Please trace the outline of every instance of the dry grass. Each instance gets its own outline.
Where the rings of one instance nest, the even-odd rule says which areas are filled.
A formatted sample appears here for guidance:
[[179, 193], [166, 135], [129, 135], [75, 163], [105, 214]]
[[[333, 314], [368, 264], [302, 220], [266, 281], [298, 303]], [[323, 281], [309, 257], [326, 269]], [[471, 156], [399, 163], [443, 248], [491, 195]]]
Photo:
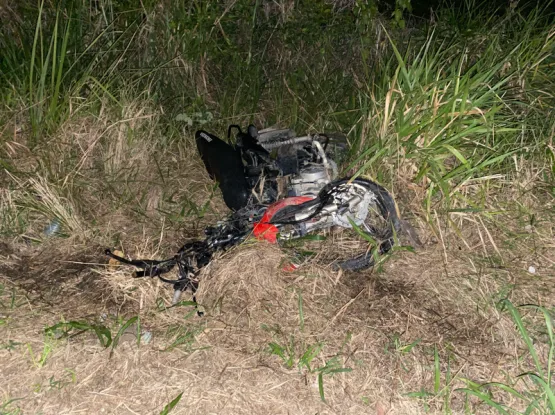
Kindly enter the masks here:
[[[219, 257], [203, 274], [198, 299], [206, 311], [206, 316], [198, 319], [190, 307], [160, 308], [161, 303], [169, 304], [171, 293], [167, 286], [151, 280], [136, 281], [129, 278], [131, 269], [89, 265], [105, 261], [88, 247], [73, 246], [68, 257], [68, 248], [55, 243], [36, 249], [3, 245], [1, 275], [3, 287], [1, 336], [2, 340], [0, 383], [3, 400], [23, 398], [11, 404], [27, 413], [63, 414], [82, 413], [158, 413], [165, 404], [184, 390], [183, 399], [173, 413], [219, 413], [424, 414], [424, 406], [403, 394], [433, 388], [433, 347], [438, 347], [443, 374], [448, 367], [458, 378], [448, 385], [449, 392], [462, 385], [461, 377], [480, 381], [505, 380], [505, 373], [518, 374], [521, 343], [511, 321], [494, 307], [497, 300], [508, 294], [516, 301], [552, 304], [553, 294], [545, 282], [553, 278], [550, 256], [538, 276], [527, 275], [521, 259], [505, 257], [503, 267], [493, 266], [477, 248], [471, 251], [454, 249], [438, 241], [413, 254], [401, 252], [384, 264], [382, 273], [341, 274], [322, 265], [308, 264], [293, 274], [281, 270], [288, 257], [277, 247], [252, 241]], [[51, 340], [41, 330], [62, 320], [102, 321], [116, 333], [119, 319], [140, 315], [142, 328], [153, 332], [153, 341], [138, 347], [133, 335], [124, 336], [111, 359], [93, 335], [85, 334], [66, 340]], [[353, 371], [324, 377], [325, 403], [320, 400], [315, 369], [334, 359]], [[282, 359], [268, 352], [271, 342], [289, 347], [293, 363], [290, 369]], [[308, 368], [298, 365], [307, 349], [318, 344], [323, 346]], [[451, 392], [452, 413], [463, 413], [463, 395]], [[429, 399], [430, 413], [442, 413], [443, 397]], [[155, 252], [151, 244], [136, 248], [135, 253]], [[39, 357], [44, 349], [49, 350], [42, 365]], [[299, 309], [299, 295], [302, 299], [302, 324]], [[407, 353], [407, 347], [418, 340], [418, 344]], [[14, 306], [10, 307], [13, 287], [15, 295]], [[487, 407], [480, 407], [479, 413], [488, 413]]]
[[[262, 1], [263, 18], [249, 2], [200, 2], [192, 14], [187, 5], [143, 6], [128, 11], [121, 2], [105, 1], [66, 10], [44, 1], [45, 15], [18, 19], [19, 9], [0, 8], [1, 20], [8, 21], [3, 79], [7, 81], [0, 105], [0, 240], [0, 414], [156, 414], [180, 393], [184, 395], [172, 414], [494, 414], [493, 408], [456, 390], [472, 383], [500, 382], [523, 390], [523, 373], [536, 370], [524, 338], [500, 300], [553, 307], [555, 268], [551, 106], [553, 29], [543, 17], [513, 11], [498, 18], [474, 6], [468, 23], [449, 12], [425, 28], [412, 27], [400, 33], [361, 2], [337, 0], [331, 17], [320, 2]], [[197, 154], [192, 132], [183, 120], [223, 131], [224, 123], [289, 124], [308, 131], [350, 128], [348, 138], [358, 159], [350, 168], [386, 181], [414, 235], [400, 234], [401, 244], [415, 246], [417, 251], [398, 249], [372, 270], [355, 273], [335, 271], [330, 262], [367, 246], [349, 231], [329, 233], [326, 240], [297, 247], [278, 247], [251, 240], [218, 256], [202, 273], [197, 298], [206, 315], [199, 317], [190, 303], [171, 307], [172, 289], [156, 280], [131, 278], [132, 268], [108, 263], [103, 253], [108, 246], [134, 258], [168, 258], [187, 240], [202, 237], [202, 230], [228, 213]], [[521, 311], [542, 365], [550, 355], [543, 316], [523, 307]], [[45, 328], [75, 320], [90, 326], [67, 336], [47, 335]], [[523, 413], [525, 404], [512, 395], [487, 386], [493, 399]], [[316, 254], [301, 257], [302, 266], [293, 273], [282, 270], [302, 249]], [[104, 348], [91, 326], [112, 336], [112, 346]], [[60, 222], [59, 235], [47, 235], [47, 226]], [[132, 317], [141, 322], [124, 329]]]
[[[400, 178], [395, 194], [405, 219], [409, 220], [423, 244], [415, 252], [397, 251], [372, 272], [348, 273], [334, 271], [328, 263], [344, 252], [362, 248], [347, 232], [330, 234], [325, 242], [311, 242], [301, 248], [317, 253], [292, 274], [281, 270], [295, 254], [295, 248], [284, 249], [251, 240], [219, 256], [202, 274], [198, 300], [207, 314], [199, 319], [191, 306], [167, 308], [171, 301], [171, 288], [154, 280], [133, 280], [130, 267], [110, 266], [102, 254], [104, 247], [120, 248], [129, 256], [160, 258], [172, 255], [187, 238], [199, 237], [200, 229], [222, 217], [226, 212], [196, 153], [191, 135], [164, 146], [152, 143], [160, 125], [154, 111], [131, 102], [122, 121], [113, 123], [109, 119], [72, 121], [61, 129], [60, 139], [52, 143], [65, 158], [59, 161], [27, 151], [22, 137], [3, 152], [22, 168], [21, 179], [7, 178], [0, 199], [0, 211], [25, 218], [20, 235], [7, 237], [0, 243], [0, 396], [4, 411], [52, 414], [157, 413], [180, 392], [185, 394], [173, 414], [206, 414], [404, 414], [443, 413], [448, 406], [453, 414], [464, 413], [464, 395], [454, 390], [464, 385], [463, 378], [479, 381], [507, 381], [525, 370], [528, 359], [521, 359], [523, 344], [510, 318], [495, 306], [506, 296], [516, 303], [553, 304], [553, 201], [538, 197], [519, 197], [530, 190], [541, 169], [520, 169], [520, 175], [508, 184], [498, 180], [485, 214], [457, 212], [448, 215], [432, 213], [430, 223], [420, 208], [424, 195], [418, 185], [402, 187]], [[44, 328], [63, 321], [86, 321], [107, 326], [114, 336], [125, 321], [139, 315], [142, 331], [152, 333], [152, 342], [137, 345], [136, 337], [129, 329], [111, 355], [91, 332], [57, 340], [44, 335]], [[53, 216], [60, 219], [69, 238], [45, 238], [43, 228]], [[322, 376], [326, 402], [319, 397], [318, 374], [331, 366], [353, 370]], [[434, 350], [438, 350], [441, 391], [434, 394]], [[50, 163], [43, 176], [30, 175], [39, 162]], [[406, 394], [424, 390], [433, 394], [422, 401]], [[470, 182], [461, 189], [467, 195], [476, 190]], [[476, 413], [491, 413], [489, 407], [476, 405]], [[401, 243], [414, 245], [414, 241], [401, 234]], [[529, 265], [536, 267], [536, 274], [527, 273]], [[518, 407], [507, 395], [504, 402]]]

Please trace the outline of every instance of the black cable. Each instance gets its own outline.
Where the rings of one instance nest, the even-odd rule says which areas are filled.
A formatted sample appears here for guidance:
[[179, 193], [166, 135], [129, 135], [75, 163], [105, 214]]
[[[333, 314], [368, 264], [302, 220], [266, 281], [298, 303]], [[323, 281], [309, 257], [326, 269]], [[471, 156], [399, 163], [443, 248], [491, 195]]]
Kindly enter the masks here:
[[121, 262], [129, 265], [133, 265], [139, 267], [144, 268], [149, 266], [158, 265], [165, 262], [171, 261], [174, 258], [167, 260], [127, 260], [127, 259], [112, 253], [110, 249], [106, 249], [105, 252], [106, 255]]

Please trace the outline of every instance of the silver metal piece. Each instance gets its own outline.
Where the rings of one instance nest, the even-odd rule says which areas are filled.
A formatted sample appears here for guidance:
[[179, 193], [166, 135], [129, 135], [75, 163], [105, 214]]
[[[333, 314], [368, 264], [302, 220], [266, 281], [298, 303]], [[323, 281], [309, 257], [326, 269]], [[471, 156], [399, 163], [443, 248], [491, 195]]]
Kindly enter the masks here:
[[326, 167], [319, 164], [310, 163], [306, 167], [302, 168], [298, 175], [291, 179], [291, 187], [296, 195], [301, 196], [311, 196], [316, 197], [319, 192], [329, 181], [328, 175], [326, 171]]
[[200, 136], [203, 138], [208, 142], [212, 142], [212, 138], [207, 134], [203, 132], [202, 133], [201, 131]]
[[325, 166], [329, 181], [333, 180], [337, 177], [338, 173], [337, 166], [335, 163], [330, 163], [321, 144], [318, 140], [314, 140], [312, 143], [317, 149], [324, 165]]
[[269, 141], [261, 142], [261, 145], [268, 151], [287, 145], [299, 144], [306, 142], [313, 142], [313, 136], [301, 136], [303, 137], [285, 138], [279, 138]]
[[315, 209], [316, 209], [316, 206], [315, 206], [310, 209], [308, 209], [301, 213], [297, 213], [295, 216], [295, 221], [299, 222], [305, 220], [313, 214]]
[[[376, 195], [365, 188], [355, 183], [345, 183], [336, 194], [332, 203], [326, 205], [318, 215], [313, 219], [303, 223], [302, 233], [307, 233], [319, 229], [329, 228], [331, 226], [337, 225], [346, 228], [352, 228], [349, 218], [358, 226], [363, 226], [368, 214], [369, 209], [371, 204], [375, 203], [376, 199]], [[316, 207], [295, 216], [295, 220], [300, 221], [304, 220], [311, 215]], [[341, 213], [339, 213], [341, 207]]]
[[328, 228], [333, 225], [333, 215], [323, 215], [318, 221], [314, 222], [307, 222], [305, 223], [306, 227], [306, 234], [315, 230]]
[[300, 179], [306, 182], [316, 182], [321, 181], [326, 179], [326, 174], [325, 170], [321, 165], [315, 164], [310, 164], [303, 168], [299, 174], [299, 179]]
[[350, 187], [348, 191], [340, 193], [340, 200], [335, 202], [348, 207], [345, 212], [341, 214], [334, 212], [332, 215], [334, 224], [345, 228], [352, 228], [351, 222], [348, 220], [350, 219], [358, 226], [363, 225], [369, 211], [370, 205], [376, 203], [376, 195], [365, 188], [354, 183], [344, 185]]
[[174, 293], [172, 301], [172, 305], [174, 305], [178, 303], [181, 297], [182, 293], [182, 291], [178, 289], [179, 290], [175, 290]]
[[296, 196], [316, 196], [322, 187], [338, 176], [338, 171], [336, 163], [328, 159], [322, 145], [318, 140], [320, 136], [316, 134], [296, 137], [294, 131], [289, 129], [283, 129], [279, 130], [271, 129], [267, 129], [258, 132], [257, 141], [268, 151], [270, 151], [286, 145], [299, 145], [305, 143], [311, 143], [317, 151], [319, 156], [322, 160], [321, 164], [311, 163], [301, 168], [300, 172], [295, 176], [291, 178], [290, 187]]
[[[265, 149], [269, 151], [273, 148], [279, 147], [288, 140], [295, 138], [295, 132], [290, 129], [274, 129], [271, 128], [258, 131], [258, 136], [256, 137], [258, 141]], [[270, 148], [266, 147], [269, 142], [276, 146]]]

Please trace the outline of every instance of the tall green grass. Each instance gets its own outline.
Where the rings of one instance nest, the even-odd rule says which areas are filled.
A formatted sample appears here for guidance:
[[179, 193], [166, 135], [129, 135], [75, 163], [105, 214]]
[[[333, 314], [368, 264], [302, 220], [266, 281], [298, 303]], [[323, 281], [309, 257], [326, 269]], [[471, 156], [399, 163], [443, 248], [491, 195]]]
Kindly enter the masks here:
[[[512, 175], [514, 165], [507, 161], [515, 154], [530, 159], [535, 157], [545, 160], [545, 149], [549, 136], [544, 127], [553, 128], [553, 95], [555, 75], [552, 59], [555, 48], [555, 38], [550, 28], [545, 26], [539, 11], [522, 20], [522, 16], [500, 18], [486, 38], [482, 33], [468, 38], [455, 37], [453, 31], [439, 26], [430, 27], [422, 41], [412, 41], [401, 50], [396, 40], [385, 31], [393, 53], [372, 79], [380, 82], [368, 82], [366, 90], [361, 92], [359, 99], [364, 109], [358, 126], [359, 154], [354, 164], [360, 167], [359, 172], [368, 171], [375, 175], [383, 174], [385, 162], [405, 174], [405, 178], [423, 185], [428, 193], [425, 202], [428, 213], [441, 200], [440, 208], [475, 207], [479, 201], [469, 199], [463, 190], [468, 184], [495, 179], [497, 174]], [[488, 22], [488, 15], [475, 17], [483, 22]]]
[[[114, 124], [140, 114], [142, 102], [159, 115], [159, 122], [147, 124], [151, 132], [127, 128], [126, 137], [100, 139], [97, 153], [107, 157], [86, 174], [98, 179], [94, 194], [105, 194], [119, 208], [139, 199], [138, 213], [146, 218], [147, 195], [135, 185], [142, 178], [168, 184], [171, 174], [164, 175], [165, 154], [182, 154], [191, 145], [182, 138], [201, 125], [223, 135], [228, 123], [292, 126], [299, 131], [347, 131], [353, 154], [343, 173], [367, 174], [395, 189], [395, 183], [413, 182], [424, 191], [422, 206], [430, 221], [433, 211], [484, 210], [488, 200], [480, 189], [496, 189], [516, 175], [515, 156], [545, 168], [543, 178], [546, 184], [553, 181], [553, 145], [555, 76], [553, 18], [548, 12], [549, 2], [532, 9], [510, 9], [493, 12], [482, 4], [470, 1], [461, 7], [437, 10], [435, 22], [407, 19], [406, 29], [357, 2], [353, 8], [338, 8], [326, 1], [296, 3], [291, 9], [242, 0], [229, 4], [192, 0], [159, 6], [150, 1], [132, 9], [122, 1], [36, 3], [30, 0], [21, 2], [14, 10], [15, 18], [2, 27], [0, 70], [0, 120], [5, 122], [1, 140], [12, 140], [15, 130], [38, 157], [38, 171], [52, 187], [69, 201], [84, 197], [82, 171], [84, 149], [77, 143], [60, 146], [59, 131], [67, 123], [87, 117]], [[16, 176], [37, 172], [20, 166], [2, 146], [2, 166]], [[144, 168], [151, 153], [157, 158], [158, 178], [145, 178]], [[145, 161], [121, 161], [118, 151], [139, 152]], [[15, 229], [13, 218], [20, 215], [11, 214], [9, 229]], [[173, 209], [169, 204], [159, 211]], [[4, 183], [13, 183], [4, 175]]]
[[[462, 7], [438, 10], [435, 22], [407, 19], [405, 29], [359, 2], [352, 8], [338, 8], [326, 1], [300, 2], [290, 9], [242, 0], [230, 4], [192, 0], [159, 6], [152, 1], [131, 9], [122, 1], [36, 3], [29, 0], [20, 3], [0, 36], [0, 119], [6, 127], [0, 130], [3, 141], [16, 137], [37, 154], [38, 169], [23, 168], [4, 147], [0, 148], [2, 166], [16, 177], [39, 172], [56, 192], [87, 208], [84, 184], [90, 186], [92, 181], [83, 177], [84, 150], [79, 143], [61, 143], [59, 132], [64, 125], [87, 117], [115, 125], [140, 113], [145, 102], [158, 118], [140, 131], [127, 127], [118, 136], [101, 138], [93, 158], [104, 153], [105, 159], [87, 171], [87, 177], [96, 179], [94, 194], [103, 194], [116, 210], [138, 201], [137, 213], [147, 219], [147, 194], [137, 184], [141, 179], [169, 184], [166, 155], [191, 151], [182, 136], [201, 126], [223, 134], [228, 123], [292, 126], [299, 131], [347, 131], [353, 154], [343, 173], [367, 174], [395, 189], [395, 183], [415, 182], [423, 191], [422, 206], [430, 221], [433, 211], [485, 210], [487, 192], [516, 175], [515, 156], [545, 168], [543, 179], [547, 184], [553, 181], [553, 144], [555, 79], [553, 17], [547, 11], [548, 3], [533, 9], [509, 9], [492, 13], [485, 5], [470, 1]], [[151, 153], [156, 160], [158, 176], [146, 178], [144, 168]], [[125, 161], [115, 157], [120, 151], [142, 154], [143, 161]], [[9, 229], [20, 229], [14, 218], [22, 219], [5, 203], [1, 209], [11, 212]], [[175, 209], [169, 204], [160, 208], [160, 214]], [[162, 197], [174, 201], [169, 188]], [[14, 183], [2, 173], [4, 183]]]
[[[513, 10], [505, 15], [493, 14], [470, 1], [463, 20], [449, 8], [439, 12], [436, 24], [409, 22], [410, 30], [403, 31], [379, 17], [376, 8], [367, 9], [358, 4], [352, 9], [338, 9], [326, 1], [300, 2], [290, 10], [241, 0], [229, 6], [215, 2], [188, 1], [169, 4], [162, 8], [147, 2], [134, 9], [117, 0], [105, 0], [92, 5], [78, 2], [50, 4], [23, 2], [20, 13], [32, 18], [10, 26], [15, 35], [2, 39], [2, 73], [12, 95], [25, 98], [34, 134], [47, 133], [65, 120], [73, 104], [107, 95], [117, 104], [122, 87], [151, 91], [151, 98], [161, 105], [169, 116], [210, 112], [215, 116], [214, 124], [221, 128], [231, 120], [253, 120], [266, 124], [277, 122], [305, 129], [318, 128], [351, 129], [358, 119], [370, 120], [367, 127], [362, 121], [354, 138], [370, 152], [372, 140], [383, 140], [394, 134], [410, 150], [422, 135], [426, 147], [443, 145], [442, 136], [450, 136], [449, 144], [465, 144], [461, 131], [471, 125], [473, 137], [484, 137], [484, 145], [492, 145], [492, 122], [508, 101], [524, 97], [506, 97], [520, 86], [526, 92], [542, 90], [547, 96], [554, 72], [549, 57], [553, 46], [548, 17], [539, 9], [525, 16]], [[537, 97], [541, 102], [524, 99], [521, 105], [546, 104], [549, 96]], [[486, 115], [481, 127], [477, 127], [480, 109]], [[436, 164], [431, 175], [441, 174], [441, 166]], [[428, 156], [424, 170], [433, 170]], [[501, 134], [507, 129], [500, 118]], [[523, 84], [523, 80], [537, 82], [533, 85]]]
[[[502, 415], [525, 414], [535, 414], [546, 415], [555, 413], [555, 386], [553, 382], [553, 368], [555, 348], [553, 329], [553, 311], [546, 308], [534, 305], [515, 306], [510, 300], [506, 299], [499, 302], [500, 308], [505, 310], [515, 326], [517, 337], [522, 343], [522, 347], [518, 347], [517, 366], [508, 373], [507, 369], [501, 370], [504, 380], [483, 382], [468, 378], [458, 372], [452, 373], [450, 353], [443, 363], [436, 345], [433, 351], [433, 363], [432, 367], [433, 385], [429, 391], [425, 390], [407, 393], [406, 396], [420, 399], [425, 403], [442, 402], [444, 413], [449, 414], [460, 409], [461, 403], [457, 398], [464, 394], [464, 413], [483, 413], [486, 407]], [[520, 310], [530, 310], [532, 317], [540, 316], [540, 322], [533, 325], [530, 316], [524, 317]], [[446, 380], [442, 388], [442, 378]]]
[[[517, 308], [508, 300], [504, 300], [501, 305], [508, 311], [525, 346], [525, 350], [519, 358], [526, 371], [511, 379], [507, 383], [499, 382], [479, 383], [466, 379], [461, 379], [466, 383], [467, 387], [456, 390], [479, 399], [478, 400], [495, 409], [501, 414], [505, 415], [516, 414], [555, 414], [555, 385], [553, 385], [553, 360], [555, 352], [555, 339], [552, 312], [544, 307], [533, 305], [525, 305]], [[545, 333], [532, 333], [529, 326], [525, 321], [519, 309], [529, 309], [542, 314], [544, 322], [540, 329]], [[501, 399], [505, 396], [509, 396], [518, 402], [525, 412], [519, 411], [506, 405]]]

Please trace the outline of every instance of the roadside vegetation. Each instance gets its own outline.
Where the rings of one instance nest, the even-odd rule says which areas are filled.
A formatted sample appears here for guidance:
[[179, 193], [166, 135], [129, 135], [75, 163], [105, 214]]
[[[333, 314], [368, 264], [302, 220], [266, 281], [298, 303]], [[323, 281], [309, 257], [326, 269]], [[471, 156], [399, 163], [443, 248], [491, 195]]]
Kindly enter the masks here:
[[[124, 1], [23, 1], [0, 5], [0, 357], [0, 414], [35, 413], [210, 413], [374, 413], [555, 414], [553, 309], [555, 273], [555, 21], [552, 1], [495, 8], [475, 1], [446, 3], [421, 18], [412, 14], [411, 1], [398, 0], [391, 7], [371, 1]], [[171, 293], [155, 281], [131, 280], [129, 268], [109, 265], [102, 248], [115, 247], [134, 257], [165, 257], [228, 213], [196, 153], [193, 135], [201, 127], [224, 137], [228, 124], [291, 127], [298, 132], [345, 132], [351, 149], [341, 166], [343, 175], [363, 175], [384, 184], [395, 196], [403, 218], [418, 237], [407, 240], [373, 271], [349, 276], [330, 271], [322, 253], [291, 276], [279, 270], [289, 252], [251, 242], [224, 254], [203, 276], [199, 298], [208, 315], [199, 319], [188, 300], [170, 308]], [[327, 241], [319, 250], [334, 249]]]

